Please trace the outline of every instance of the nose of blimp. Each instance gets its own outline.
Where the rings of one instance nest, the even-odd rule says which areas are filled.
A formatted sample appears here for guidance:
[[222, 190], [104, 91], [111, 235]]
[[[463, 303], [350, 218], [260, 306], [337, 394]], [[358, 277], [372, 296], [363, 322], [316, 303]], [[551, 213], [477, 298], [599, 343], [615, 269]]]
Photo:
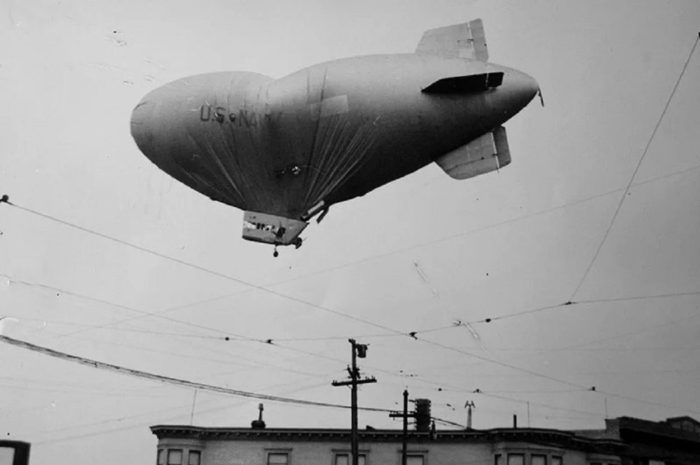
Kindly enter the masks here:
[[148, 93], [133, 109], [130, 122], [131, 134], [141, 152], [159, 166], [164, 162], [163, 158], [167, 151], [165, 149], [169, 142], [177, 137], [177, 133], [182, 130], [179, 119], [180, 113], [177, 108], [181, 99], [177, 98], [177, 88], [179, 83], [169, 83]]
[[[189, 118], [193, 113], [188, 101], [189, 81], [180, 80], [166, 84], [149, 92], [132, 110], [130, 125], [131, 134], [140, 151], [154, 163], [162, 169], [171, 174], [187, 145]], [[196, 116], [200, 114], [195, 111]]]
[[153, 114], [156, 106], [156, 102], [147, 96], [138, 103], [132, 112], [130, 124], [131, 135], [139, 148], [144, 154], [149, 153], [153, 140], [153, 135], [151, 126]]
[[538, 93], [540, 89], [538, 83], [534, 78], [527, 74], [517, 70], [508, 68], [503, 68], [503, 82], [499, 89], [499, 102], [504, 112], [515, 114], [527, 105]]

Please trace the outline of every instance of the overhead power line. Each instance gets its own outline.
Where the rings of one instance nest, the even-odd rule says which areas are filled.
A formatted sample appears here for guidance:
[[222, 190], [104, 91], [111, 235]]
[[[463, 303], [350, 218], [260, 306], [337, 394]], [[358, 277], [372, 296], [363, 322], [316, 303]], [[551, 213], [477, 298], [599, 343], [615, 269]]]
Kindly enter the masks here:
[[63, 225], [140, 251], [184, 266], [258, 290], [271, 295], [307, 306], [345, 318], [352, 320], [385, 330], [397, 333], [402, 333], [377, 323], [364, 319], [299, 298], [279, 292], [269, 288], [217, 271], [141, 246], [111, 236], [76, 224], [23, 206], [10, 201], [8, 195], [3, 195], [0, 204], [6, 204], [24, 211]]
[[[5, 273], [0, 273], [0, 276], [4, 277], [12, 284], [16, 284], [29, 287], [35, 287], [52, 291], [73, 297], [132, 312], [144, 316], [151, 317], [194, 328], [207, 330], [220, 334], [222, 339], [226, 336], [249, 340], [245, 336], [226, 333], [220, 329], [210, 327], [168, 316], [162, 315], [162, 312], [152, 312], [121, 304], [107, 300], [83, 294], [43, 283], [27, 281], [13, 277]], [[102, 326], [86, 325], [80, 325], [93, 329], [98, 329]], [[169, 309], [175, 309], [186, 308], [188, 305], [178, 305]], [[210, 336], [198, 334], [196, 337], [209, 338], [215, 336]], [[84, 330], [78, 330], [67, 335], [76, 334]], [[128, 319], [119, 321], [121, 322], [131, 321]], [[108, 325], [113, 327], [113, 324]]]
[[[4, 335], [0, 335], [1, 342], [52, 357], [76, 363], [93, 368], [114, 372], [126, 375], [179, 386], [242, 397], [309, 406], [318, 407], [349, 409], [347, 405], [306, 400], [240, 390], [213, 385], [155, 374], [148, 372], [125, 367], [70, 354], [9, 337]], [[361, 410], [379, 412], [389, 412], [392, 410], [369, 407], [357, 407]]]
[[[357, 265], [370, 260], [427, 246], [505, 225], [600, 198], [624, 190], [619, 188], [524, 215], [483, 227], [420, 244], [317, 271], [293, 278], [280, 281], [270, 284], [274, 286], [308, 278], [321, 273], [325, 273]], [[153, 317], [167, 319], [201, 329], [207, 329], [222, 334], [221, 338], [227, 340], [234, 339], [254, 340], [243, 336], [231, 334], [226, 335], [224, 331], [173, 318], [161, 317], [160, 314], [234, 296], [239, 293], [234, 293], [176, 306], [156, 311], [145, 311], [97, 298], [80, 294], [45, 284], [23, 281], [4, 274], [11, 281], [18, 284], [41, 287], [77, 297], [86, 299], [139, 313], [141, 316], [122, 319], [100, 326], [104, 328], [146, 317]], [[98, 236], [144, 251], [149, 250], [144, 248], [43, 213], [21, 206], [9, 201], [9, 197], [3, 196], [0, 204], [5, 203], [25, 211]], [[477, 320], [468, 321], [468, 323], [488, 323], [499, 320], [561, 307], [568, 304], [563, 303]], [[408, 335], [412, 337], [417, 333], [434, 332], [458, 326], [445, 326], [406, 333], [393, 330], [388, 333], [357, 335], [353, 336], [369, 338], [376, 337], [404, 336]], [[646, 184], [700, 169], [700, 164], [632, 184], [634, 186]], [[332, 337], [300, 338], [275, 338], [274, 341], [291, 341], [348, 339], [348, 335]], [[580, 300], [575, 303], [586, 303], [654, 298], [641, 296], [606, 300]], [[157, 256], [180, 262], [180, 260], [153, 251]], [[325, 311], [333, 311], [306, 301], [305, 303]], [[352, 316], [336, 311], [342, 316], [350, 317]], [[268, 340], [255, 340], [255, 342], [268, 342]], [[253, 286], [252, 289], [260, 289], [260, 286]], [[205, 269], [197, 265], [192, 265], [199, 269]], [[684, 295], [684, 292], [670, 295]], [[237, 278], [229, 277], [238, 282]], [[264, 286], [263, 290], [270, 290]]]
[[571, 295], [569, 300], [573, 300], [580, 290], [597, 260], [604, 245], [607, 240], [637, 174], [645, 158], [661, 124], [670, 106], [672, 100], [685, 73], [699, 41], [700, 41], [700, 34], [698, 34], [695, 41], [669, 96], [652, 132], [622, 194], [608, 226], [605, 231], [601, 240], [598, 245], [579, 282]]
[[696, 296], [700, 295], [700, 291], [688, 291], [686, 292], [677, 292], [635, 296], [628, 296], [593, 299], [585, 299], [574, 301], [568, 301], [563, 303], [552, 305], [537, 307], [511, 313], [498, 315], [477, 320], [471, 321], [472, 324], [483, 323], [489, 323], [500, 320], [508, 319], [565, 307], [571, 307], [580, 305], [591, 304], [609, 303], [631, 301], [650, 300], [679, 297]]
[[[407, 336], [424, 343], [486, 362], [533, 376], [581, 389], [587, 389], [587, 386], [514, 365], [427, 339], [418, 336], [423, 333], [428, 333], [455, 327], [460, 327], [464, 324], [454, 324], [450, 326], [445, 326], [423, 330], [412, 331], [405, 333], [389, 328], [392, 333], [376, 334], [368, 337], [380, 337]], [[593, 299], [575, 303], [589, 303], [616, 302], [627, 300], [666, 298], [678, 296], [685, 296], [700, 295], [700, 291], [671, 293], [643, 296], [636, 296], [602, 299]], [[567, 302], [560, 304], [535, 308], [504, 315], [472, 321], [471, 323], [487, 323], [501, 319], [516, 317], [575, 304], [574, 302]], [[254, 342], [263, 342], [271, 346], [329, 360], [337, 361], [339, 360], [325, 354], [306, 351], [299, 349], [278, 344], [275, 339], [261, 339], [235, 335], [235, 337]], [[133, 311], [146, 312], [93, 298], [79, 294], [45, 285], [16, 280], [16, 282], [60, 291], [78, 298], [84, 298], [102, 303], [119, 306]], [[225, 331], [200, 325], [191, 324], [199, 328], [212, 330], [221, 333], [225, 333]], [[164, 317], [175, 322], [187, 324], [185, 321]], [[395, 374], [386, 370], [380, 370], [386, 373]]]
[[336, 310], [309, 302], [299, 298], [291, 296], [213, 270], [142, 247], [72, 223], [11, 202], [5, 195], [1, 202], [14, 207], [50, 220], [97, 236], [144, 252], [209, 274], [234, 281], [271, 294], [327, 312], [372, 326], [396, 334], [401, 334], [447, 350], [454, 351], [474, 358], [542, 378], [572, 386], [581, 387], [568, 381], [509, 364], [500, 361], [424, 339], [417, 338], [415, 332], [406, 333], [389, 327]]
[[[152, 255], [226, 279], [296, 302], [327, 312], [385, 330], [393, 334], [406, 336], [425, 343], [474, 358], [482, 361], [518, 371], [533, 376], [574, 387], [585, 388], [585, 386], [552, 376], [503, 362], [433, 341], [417, 337], [418, 331], [404, 332], [336, 310], [332, 309], [269, 289], [263, 286], [255, 284], [179, 259], [100, 233], [52, 216], [12, 203], [5, 195], [1, 202], [28, 212], [76, 229], [125, 245]], [[566, 303], [525, 311], [531, 313], [570, 304], [574, 302], [564, 302]], [[489, 322], [485, 320], [481, 322]]]

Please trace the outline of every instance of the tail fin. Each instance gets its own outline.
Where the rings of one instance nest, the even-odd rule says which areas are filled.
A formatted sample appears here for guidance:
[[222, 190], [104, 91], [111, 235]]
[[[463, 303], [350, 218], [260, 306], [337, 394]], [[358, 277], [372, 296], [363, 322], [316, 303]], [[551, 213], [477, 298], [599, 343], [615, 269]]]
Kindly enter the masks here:
[[438, 158], [436, 162], [449, 176], [455, 179], [465, 179], [496, 170], [510, 164], [511, 158], [505, 128], [499, 126], [493, 130], [473, 140], [469, 143]]
[[466, 23], [458, 24], [429, 30], [424, 33], [416, 49], [416, 54], [429, 54], [452, 58], [466, 58], [479, 60], [484, 62], [488, 61], [488, 55], [483, 24], [481, 19], [477, 19]]

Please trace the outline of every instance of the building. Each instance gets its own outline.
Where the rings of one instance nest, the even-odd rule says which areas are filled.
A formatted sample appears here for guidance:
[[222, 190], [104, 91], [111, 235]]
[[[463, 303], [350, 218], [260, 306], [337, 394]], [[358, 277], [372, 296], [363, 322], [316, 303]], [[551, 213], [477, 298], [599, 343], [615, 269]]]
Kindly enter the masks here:
[[700, 465], [700, 422], [688, 416], [671, 418], [658, 422], [628, 417], [622, 417], [606, 420], [606, 429], [602, 431], [583, 431], [578, 434], [599, 438], [606, 438], [623, 442], [625, 446], [621, 453], [621, 465]]
[[0, 465], [28, 465], [30, 452], [30, 444], [26, 442], [10, 440], [0, 440]]
[[[249, 428], [203, 427], [176, 425], [158, 425], [150, 428], [158, 438], [157, 465], [349, 465], [350, 461], [350, 432], [346, 429], [266, 428], [264, 423], [255, 423]], [[620, 440], [604, 435], [593, 437], [573, 432], [552, 429], [532, 428], [499, 428], [486, 430], [451, 430], [432, 432], [408, 431], [407, 465], [621, 465], [620, 454], [625, 446]], [[367, 429], [359, 432], [359, 465], [401, 465], [403, 431]]]

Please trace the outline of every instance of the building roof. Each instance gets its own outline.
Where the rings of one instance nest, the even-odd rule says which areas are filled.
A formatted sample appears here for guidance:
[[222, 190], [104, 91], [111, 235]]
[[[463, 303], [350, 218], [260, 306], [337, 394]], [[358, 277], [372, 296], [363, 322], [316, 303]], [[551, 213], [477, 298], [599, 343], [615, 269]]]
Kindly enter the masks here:
[[[440, 430], [435, 433], [408, 431], [408, 440], [413, 443], [508, 442], [522, 442], [539, 443], [572, 449], [614, 453], [623, 448], [624, 444], [617, 439], [608, 437], [602, 438], [585, 437], [572, 432], [553, 429], [533, 428], [498, 428], [485, 430]], [[314, 428], [268, 428], [264, 429], [223, 427], [202, 427], [182, 425], [157, 425], [150, 428], [159, 439], [170, 438], [206, 440], [249, 440], [314, 441], [350, 441], [350, 431], [346, 429]], [[403, 431], [396, 429], [359, 430], [359, 439], [364, 442], [402, 442]]]
[[695, 445], [700, 447], [700, 433], [692, 431], [683, 430], [673, 426], [674, 423], [679, 420], [689, 420], [697, 425], [697, 421], [689, 417], [680, 417], [669, 419], [665, 421], [657, 422], [629, 417], [620, 417], [612, 420], [606, 420], [607, 430], [615, 431], [618, 438], [625, 439], [631, 436], [639, 438], [649, 438], [670, 439]]

